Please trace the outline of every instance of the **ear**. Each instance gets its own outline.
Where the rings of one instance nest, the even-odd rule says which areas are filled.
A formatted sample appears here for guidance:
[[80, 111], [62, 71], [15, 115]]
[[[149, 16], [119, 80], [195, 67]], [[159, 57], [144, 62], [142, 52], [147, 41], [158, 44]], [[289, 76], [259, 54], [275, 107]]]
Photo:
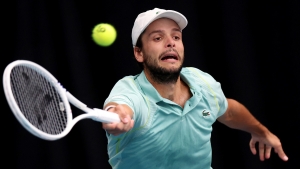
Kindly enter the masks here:
[[143, 54], [142, 50], [138, 47], [134, 47], [134, 53], [135, 57], [138, 62], [143, 62], [144, 61]]

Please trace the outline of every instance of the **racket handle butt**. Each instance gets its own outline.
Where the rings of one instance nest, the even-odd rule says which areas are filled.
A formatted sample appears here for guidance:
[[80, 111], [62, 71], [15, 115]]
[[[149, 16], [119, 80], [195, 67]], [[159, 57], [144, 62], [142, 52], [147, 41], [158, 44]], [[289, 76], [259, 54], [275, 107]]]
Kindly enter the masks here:
[[105, 111], [101, 109], [94, 108], [94, 111], [99, 115], [96, 117], [92, 119], [94, 120], [106, 123], [119, 122], [120, 122], [120, 119], [118, 114], [106, 111]]

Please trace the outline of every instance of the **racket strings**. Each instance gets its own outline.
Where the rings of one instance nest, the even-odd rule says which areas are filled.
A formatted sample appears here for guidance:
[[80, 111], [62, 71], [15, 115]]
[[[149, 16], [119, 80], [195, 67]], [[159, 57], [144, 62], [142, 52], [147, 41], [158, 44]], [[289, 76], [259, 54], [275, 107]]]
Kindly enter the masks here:
[[62, 100], [59, 95], [59, 94], [53, 85], [39, 72], [33, 69], [26, 66], [18, 66], [13, 68], [11, 74], [11, 85], [13, 94], [20, 109], [23, 114], [28, 121], [37, 128], [42, 131], [49, 134], [59, 134], [65, 130], [67, 123], [67, 115], [64, 109], [62, 112], [61, 107]]

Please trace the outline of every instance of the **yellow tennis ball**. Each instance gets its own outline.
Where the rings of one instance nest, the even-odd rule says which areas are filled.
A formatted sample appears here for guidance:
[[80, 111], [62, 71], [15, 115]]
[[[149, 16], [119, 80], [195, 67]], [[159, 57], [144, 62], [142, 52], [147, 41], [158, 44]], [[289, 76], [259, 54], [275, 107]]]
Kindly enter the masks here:
[[105, 23], [99, 23], [101, 24], [97, 24], [93, 29], [92, 33], [92, 37], [95, 43], [101, 46], [102, 46], [106, 47], [111, 45], [115, 40], [117, 36], [117, 34], [116, 29], [111, 24]]

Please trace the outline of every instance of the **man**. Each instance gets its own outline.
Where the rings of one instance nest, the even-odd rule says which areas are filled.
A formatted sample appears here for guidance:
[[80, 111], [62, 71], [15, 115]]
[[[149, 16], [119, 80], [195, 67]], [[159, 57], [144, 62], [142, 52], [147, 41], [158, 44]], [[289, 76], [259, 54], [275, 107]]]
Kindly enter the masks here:
[[174, 169], [178, 168], [201, 169], [211, 169], [211, 145], [210, 140], [213, 123], [217, 120], [230, 127], [248, 132], [252, 135], [250, 142], [250, 148], [253, 154], [256, 154], [255, 144], [259, 143], [259, 155], [261, 160], [269, 159], [272, 147], [282, 160], [287, 161], [288, 159], [283, 150], [279, 139], [251, 115], [249, 111], [240, 103], [232, 99], [226, 98], [219, 83], [210, 75], [195, 68], [182, 68], [184, 57], [184, 48], [182, 40], [182, 30], [187, 26], [187, 19], [181, 14], [175, 11], [156, 8], [139, 14], [135, 21], [132, 31], [132, 40], [135, 58], [144, 70], [136, 76], [127, 76], [116, 83], [104, 104], [104, 109], [118, 114], [122, 122], [118, 123], [103, 124], [103, 129], [107, 131], [109, 162], [112, 167], [118, 169], [138, 169], [151, 168]]

